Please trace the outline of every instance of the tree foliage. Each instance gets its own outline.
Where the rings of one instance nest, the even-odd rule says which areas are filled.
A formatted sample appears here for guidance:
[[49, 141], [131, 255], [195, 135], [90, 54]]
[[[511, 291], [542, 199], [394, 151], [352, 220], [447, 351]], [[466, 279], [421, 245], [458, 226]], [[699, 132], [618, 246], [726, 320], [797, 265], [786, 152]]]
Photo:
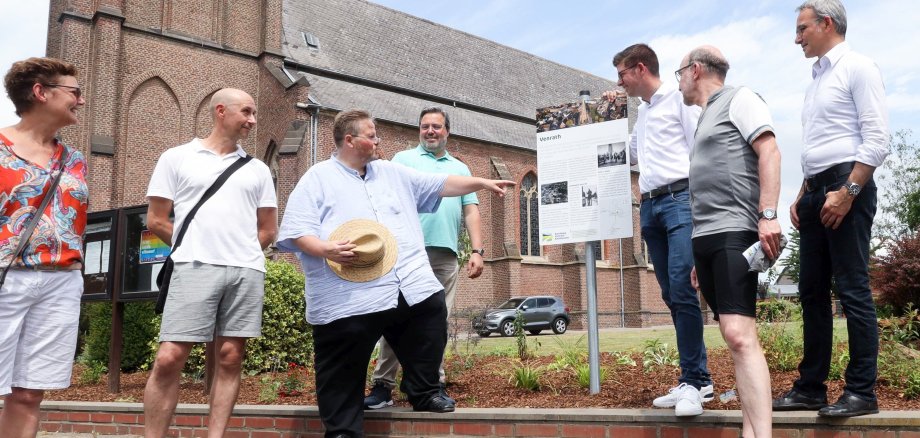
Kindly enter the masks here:
[[900, 130], [894, 134], [890, 148], [891, 152], [884, 165], [887, 170], [878, 176], [879, 180], [885, 182], [885, 192], [881, 199], [882, 213], [879, 218], [875, 234], [884, 242], [896, 240], [906, 234], [915, 235], [920, 229], [920, 145], [914, 141], [911, 130]]
[[883, 255], [875, 257], [870, 273], [871, 282], [873, 290], [878, 293], [878, 300], [880, 304], [891, 306], [895, 310], [907, 309], [909, 305], [920, 305], [920, 260], [920, 235], [915, 233], [911, 235], [906, 235], [897, 240], [889, 243], [887, 252]]

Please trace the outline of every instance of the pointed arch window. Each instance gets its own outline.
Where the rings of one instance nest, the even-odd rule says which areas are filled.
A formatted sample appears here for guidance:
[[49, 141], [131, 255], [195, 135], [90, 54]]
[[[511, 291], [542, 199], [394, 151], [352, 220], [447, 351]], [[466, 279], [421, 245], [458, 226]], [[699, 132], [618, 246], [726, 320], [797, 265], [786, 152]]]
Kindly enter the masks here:
[[524, 176], [521, 184], [519, 193], [520, 233], [520, 251], [522, 256], [541, 256], [541, 251], [539, 229], [539, 210], [537, 176], [531, 172]]

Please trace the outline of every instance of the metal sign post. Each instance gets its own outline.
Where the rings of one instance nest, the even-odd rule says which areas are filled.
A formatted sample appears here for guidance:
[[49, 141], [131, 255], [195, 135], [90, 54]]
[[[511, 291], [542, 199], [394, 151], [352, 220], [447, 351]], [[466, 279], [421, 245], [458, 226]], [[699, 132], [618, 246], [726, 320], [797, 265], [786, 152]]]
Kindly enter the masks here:
[[588, 307], [588, 336], [590, 383], [589, 390], [592, 395], [600, 392], [599, 340], [598, 323], [597, 291], [596, 282], [596, 264], [594, 248], [600, 243], [596, 241], [585, 242], [586, 283]]

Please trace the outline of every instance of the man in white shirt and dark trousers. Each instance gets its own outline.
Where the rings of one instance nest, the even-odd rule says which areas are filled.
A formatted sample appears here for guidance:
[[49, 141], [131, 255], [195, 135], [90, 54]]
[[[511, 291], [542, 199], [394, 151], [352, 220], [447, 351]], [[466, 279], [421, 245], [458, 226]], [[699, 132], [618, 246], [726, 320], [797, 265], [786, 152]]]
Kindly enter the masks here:
[[[804, 355], [799, 367], [800, 376], [790, 391], [773, 402], [774, 410], [818, 410], [821, 416], [846, 417], [879, 412], [875, 391], [879, 342], [876, 312], [869, 287], [868, 264], [871, 229], [876, 210], [877, 190], [871, 175], [887, 156], [890, 137], [884, 85], [878, 66], [870, 59], [851, 50], [846, 40], [846, 11], [839, 0], [810, 0], [798, 7], [795, 43], [801, 46], [807, 58], [817, 57], [812, 70], [813, 81], [807, 90], [802, 114], [803, 130], [802, 166], [805, 178], [796, 201], [790, 208], [792, 222], [800, 231], [800, 273], [799, 290], [803, 309]], [[847, 320], [850, 359], [845, 374], [846, 388], [837, 402], [827, 407], [826, 385], [833, 347], [833, 316], [830, 290], [832, 277]]]
[[[204, 202], [191, 221], [182, 242], [170, 256], [175, 264], [164, 309], [160, 332], [160, 342], [153, 369], [146, 385], [144, 397], [145, 437], [156, 438], [165, 436], [177, 403], [180, 375], [194, 343], [214, 341], [217, 354], [217, 367], [210, 395], [209, 437], [222, 437], [238, 395], [246, 339], [261, 336], [265, 264], [263, 249], [272, 243], [277, 233], [277, 206], [274, 185], [269, 168], [259, 160], [251, 159], [229, 177], [210, 199]], [[169, 149], [161, 155], [153, 172], [147, 193], [148, 201], [147, 225], [152, 232], [165, 242], [176, 243], [178, 231], [203, 194], [225, 170], [246, 154], [239, 144], [255, 126], [256, 105], [250, 95], [238, 89], [221, 89], [216, 92], [209, 103], [214, 125], [208, 137]], [[169, 220], [171, 210], [175, 210], [175, 223]]]
[[693, 267], [693, 254], [691, 244], [692, 227], [688, 186], [690, 152], [694, 141], [694, 135], [701, 108], [684, 104], [681, 94], [674, 86], [661, 82], [657, 54], [646, 44], [634, 44], [615, 55], [612, 62], [619, 75], [618, 85], [624, 88], [629, 96], [642, 98], [636, 123], [630, 139], [631, 164], [638, 164], [640, 169], [639, 184], [642, 199], [640, 211], [642, 236], [646, 241], [664, 301], [670, 310], [676, 332], [681, 371], [678, 386], [653, 401], [654, 406], [664, 408], [674, 407], [677, 416], [700, 415], [703, 411], [702, 402], [713, 399], [713, 385], [707, 365], [706, 351], [703, 339], [703, 320], [697, 292], [690, 282], [690, 273]]

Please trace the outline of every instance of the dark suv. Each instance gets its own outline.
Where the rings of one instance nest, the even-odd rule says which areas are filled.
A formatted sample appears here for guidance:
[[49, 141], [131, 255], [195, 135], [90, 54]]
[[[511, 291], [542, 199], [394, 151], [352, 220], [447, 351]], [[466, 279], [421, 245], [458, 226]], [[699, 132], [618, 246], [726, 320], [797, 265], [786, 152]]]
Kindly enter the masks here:
[[569, 308], [565, 306], [561, 298], [552, 296], [534, 296], [530, 297], [518, 297], [512, 298], [497, 308], [488, 310], [482, 314], [474, 318], [472, 324], [473, 328], [481, 337], [488, 337], [492, 332], [496, 332], [503, 336], [511, 336], [515, 335], [514, 321], [516, 313], [519, 309], [524, 319], [524, 329], [535, 335], [546, 329], [550, 329], [557, 334], [561, 334], [565, 332], [570, 321]]

